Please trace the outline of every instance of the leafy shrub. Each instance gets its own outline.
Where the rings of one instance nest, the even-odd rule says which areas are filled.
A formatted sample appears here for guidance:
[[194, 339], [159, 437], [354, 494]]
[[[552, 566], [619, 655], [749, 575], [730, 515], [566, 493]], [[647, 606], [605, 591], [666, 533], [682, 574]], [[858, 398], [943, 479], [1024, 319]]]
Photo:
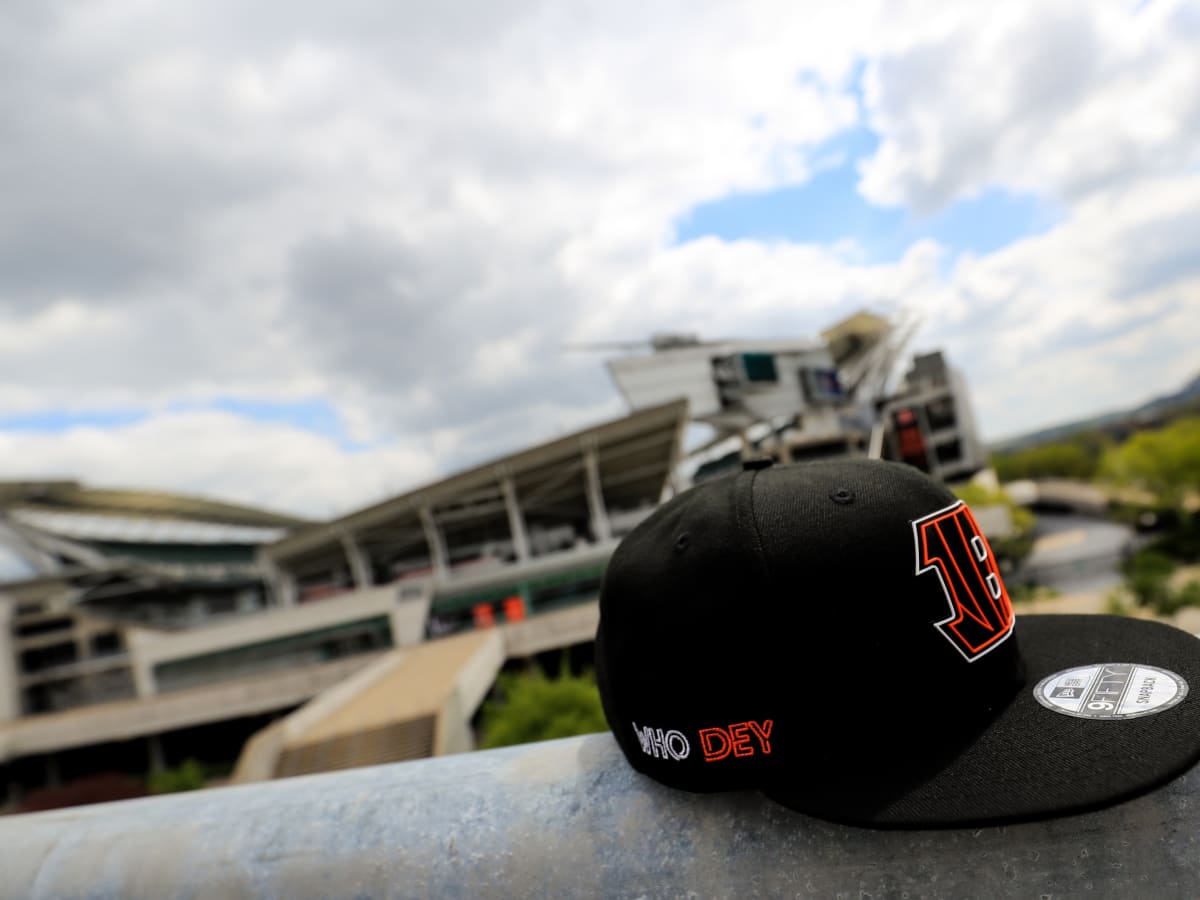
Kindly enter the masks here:
[[151, 774], [148, 779], [148, 785], [151, 792], [157, 794], [187, 791], [205, 788], [207, 777], [204, 768], [197, 760], [189, 758], [178, 767]]
[[1061, 596], [1061, 591], [1052, 587], [1033, 584], [1026, 582], [1018, 582], [1008, 587], [1009, 599], [1014, 603], [1024, 603], [1039, 600], [1055, 599]]
[[1162, 553], [1177, 560], [1188, 562], [1200, 561], [1200, 521], [1193, 515], [1187, 523], [1169, 531], [1154, 541], [1152, 547]]
[[989, 539], [990, 544], [1004, 572], [1016, 569], [1032, 550], [1034, 539], [1035, 514], [1014, 502], [1009, 495], [1002, 490], [993, 490], [972, 482], [953, 486], [954, 494], [974, 509], [992, 505], [1001, 505], [1008, 508], [1013, 527], [1013, 534], [1005, 538]]
[[1179, 511], [1185, 524], [1190, 517], [1185, 507], [1186, 496], [1200, 490], [1200, 416], [1180, 420], [1161, 430], [1139, 432], [1119, 447], [1109, 450], [1103, 458], [1102, 472], [1105, 476], [1116, 483], [1135, 486], [1153, 492], [1161, 502]]
[[1187, 607], [1200, 606], [1200, 580], [1191, 579], [1183, 587], [1176, 591], [1168, 591], [1166, 599], [1156, 610], [1164, 615], [1172, 615]]
[[1067, 443], [1054, 443], [1003, 454], [993, 454], [991, 461], [999, 479], [1004, 482], [1015, 480], [1058, 477], [1090, 480], [1095, 476], [1099, 464], [1100, 446], [1097, 441]]
[[565, 669], [557, 679], [550, 680], [539, 669], [502, 675], [498, 681], [495, 699], [488, 701], [483, 710], [481, 724], [481, 747], [490, 748], [520, 744], [604, 731], [608, 729], [594, 677], [590, 673], [580, 676], [571, 676]]
[[1169, 605], [1170, 599], [1169, 580], [1176, 567], [1175, 562], [1168, 556], [1157, 550], [1145, 549], [1138, 552], [1122, 563], [1122, 570], [1127, 588], [1133, 595], [1139, 605], [1157, 609]]
[[1124, 589], [1118, 587], [1109, 591], [1105, 598], [1105, 602], [1104, 613], [1111, 615], [1117, 615], [1126, 616], [1130, 615], [1132, 611], [1127, 599], [1128, 595]]
[[1181, 526], [1180, 516], [1177, 510], [1161, 504], [1134, 503], [1127, 501], [1116, 501], [1111, 503], [1107, 511], [1107, 517], [1113, 521], [1127, 525], [1142, 533], [1150, 533], [1175, 530]]

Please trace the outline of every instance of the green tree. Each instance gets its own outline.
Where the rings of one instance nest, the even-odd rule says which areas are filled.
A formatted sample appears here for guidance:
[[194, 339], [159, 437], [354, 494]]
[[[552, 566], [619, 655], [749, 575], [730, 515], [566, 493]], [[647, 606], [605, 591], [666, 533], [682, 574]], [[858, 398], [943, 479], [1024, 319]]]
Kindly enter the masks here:
[[206, 781], [206, 774], [204, 768], [197, 760], [189, 758], [176, 768], [167, 769], [151, 774], [148, 780], [148, 786], [151, 792], [157, 794], [195, 790], [205, 787]]
[[1184, 500], [1200, 489], [1200, 418], [1193, 417], [1180, 420], [1161, 430], [1140, 432], [1120, 446], [1109, 451], [1103, 459], [1103, 471], [1106, 477], [1119, 484], [1135, 486], [1152, 492], [1178, 512], [1185, 524], [1191, 519]]
[[992, 464], [1001, 482], [1032, 478], [1060, 477], [1090, 480], [1096, 475], [1101, 446], [1094, 440], [1079, 439], [1073, 442], [1048, 444], [1010, 453], [992, 454]]
[[1131, 609], [1129, 605], [1126, 601], [1127, 593], [1123, 588], [1118, 587], [1112, 589], [1106, 594], [1104, 612], [1110, 615], [1116, 615], [1127, 616], [1131, 614]]
[[1014, 531], [1010, 536], [988, 540], [997, 556], [1008, 569], [1015, 569], [1032, 550], [1036, 517], [1032, 512], [1016, 504], [1007, 493], [1001, 490], [992, 490], [976, 483], [965, 483], [953, 487], [954, 494], [973, 509], [994, 505], [1004, 505], [1009, 511]]
[[1151, 607], [1160, 612], [1167, 613], [1171, 604], [1170, 578], [1176, 567], [1174, 561], [1166, 555], [1154, 549], [1143, 549], [1121, 564], [1126, 586], [1136, 599], [1139, 605]]
[[1172, 603], [1177, 610], [1187, 607], [1200, 607], [1200, 579], [1189, 579], [1179, 590], [1174, 592], [1172, 599]]
[[1010, 598], [1013, 603], [1026, 603], [1038, 601], [1055, 599], [1061, 596], [1061, 591], [1053, 587], [1017, 582], [1007, 587]]
[[590, 673], [580, 676], [571, 675], [565, 670], [554, 680], [548, 679], [539, 669], [502, 675], [497, 684], [496, 696], [484, 706], [481, 723], [481, 747], [490, 748], [520, 744], [604, 731], [608, 729], [594, 677]]

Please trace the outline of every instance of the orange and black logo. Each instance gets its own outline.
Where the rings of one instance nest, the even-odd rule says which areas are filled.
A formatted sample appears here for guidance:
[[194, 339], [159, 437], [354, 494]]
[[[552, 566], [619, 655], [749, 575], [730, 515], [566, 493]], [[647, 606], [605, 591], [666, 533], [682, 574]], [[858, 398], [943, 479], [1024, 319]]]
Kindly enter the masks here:
[[1014, 622], [1013, 609], [991, 550], [970, 509], [961, 501], [913, 522], [916, 554], [916, 575], [934, 571], [939, 578], [949, 606], [950, 615], [934, 625], [969, 662], [973, 662], [1000, 644], [1012, 633]]

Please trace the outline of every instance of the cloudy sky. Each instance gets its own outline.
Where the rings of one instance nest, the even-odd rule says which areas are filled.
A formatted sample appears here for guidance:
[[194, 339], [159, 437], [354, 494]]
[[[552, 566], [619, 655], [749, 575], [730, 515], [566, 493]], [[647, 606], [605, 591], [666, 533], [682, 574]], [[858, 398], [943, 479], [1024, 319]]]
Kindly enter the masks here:
[[1009, 1], [999, 4], [864, 2], [471, 2], [148, 0], [8, 0], [0, 6], [0, 478], [77, 477], [92, 484], [170, 488], [323, 517], [624, 410], [599, 356], [566, 347], [684, 329], [709, 337], [807, 336], [860, 307], [921, 312], [917, 350], [939, 347], [967, 374], [988, 439], [1120, 406], [1179, 386], [1200, 368], [1200, 14], [1194, 2]]

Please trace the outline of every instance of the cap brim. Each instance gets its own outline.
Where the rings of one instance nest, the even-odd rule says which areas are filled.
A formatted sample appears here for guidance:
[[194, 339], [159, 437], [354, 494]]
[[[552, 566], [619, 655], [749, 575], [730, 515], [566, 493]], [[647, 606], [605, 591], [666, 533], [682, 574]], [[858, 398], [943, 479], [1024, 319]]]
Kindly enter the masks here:
[[[1113, 616], [1069, 615], [1019, 616], [1017, 627], [1020, 650], [1026, 669], [1026, 684], [976, 738], [934, 774], [885, 799], [851, 785], [814, 805], [812, 795], [801, 787], [804, 777], [797, 777], [793, 787], [763, 789], [769, 797], [794, 809], [849, 824], [893, 828], [958, 827], [1054, 817], [1106, 806], [1138, 796], [1182, 774], [1200, 759], [1200, 641], [1189, 633], [1159, 623]], [[1047, 708], [1035, 698], [1034, 689], [1044, 679], [1072, 668], [1106, 663], [1130, 663], [1161, 668], [1180, 676], [1193, 690], [1174, 706], [1133, 718], [1102, 719], [1075, 717]], [[888, 742], [903, 740], [904, 735], [881, 736], [881, 765], [885, 765]], [[936, 703], [937, 685], [929, 685], [928, 702]]]

